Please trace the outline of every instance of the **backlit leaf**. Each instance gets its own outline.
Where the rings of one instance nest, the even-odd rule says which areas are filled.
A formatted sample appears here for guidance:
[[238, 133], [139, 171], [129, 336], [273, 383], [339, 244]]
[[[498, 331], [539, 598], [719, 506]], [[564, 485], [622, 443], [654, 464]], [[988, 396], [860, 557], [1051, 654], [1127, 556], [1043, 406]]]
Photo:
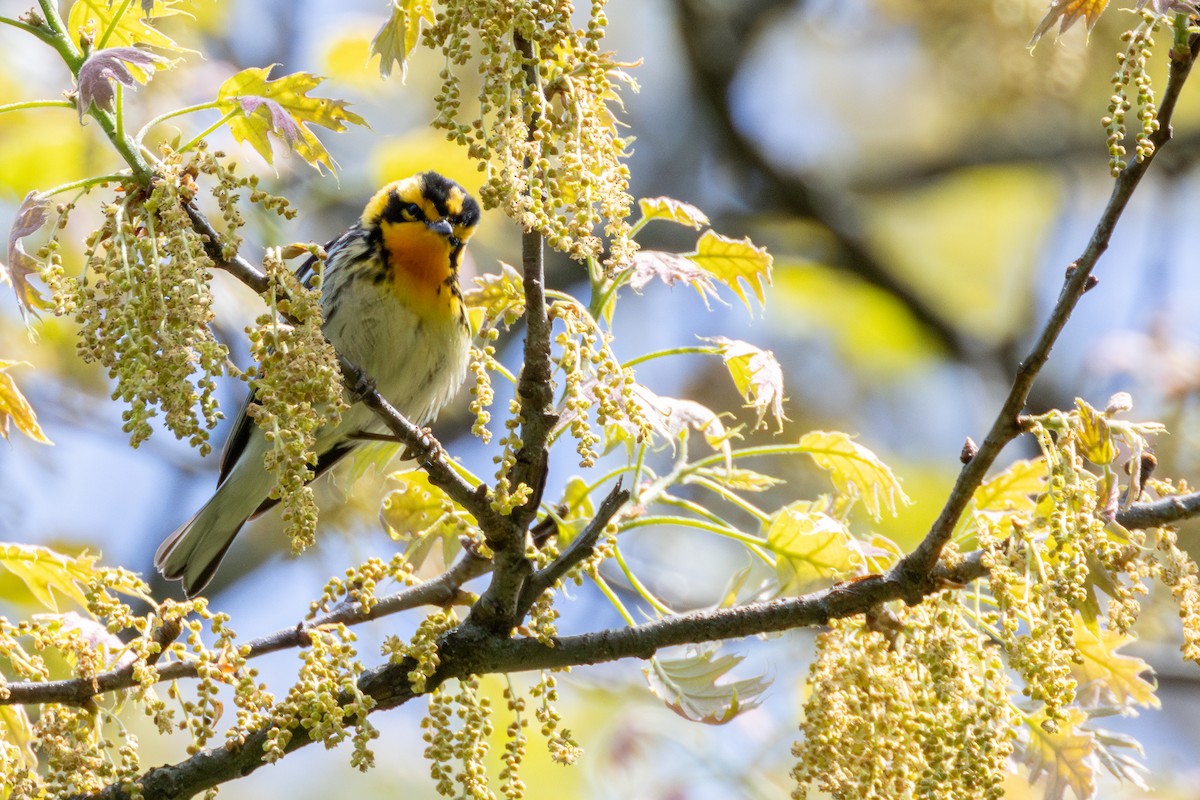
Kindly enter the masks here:
[[680, 254], [653, 250], [640, 250], [633, 256], [629, 282], [631, 288], [640, 293], [648, 283], [657, 278], [669, 286], [674, 286], [678, 281], [691, 286], [698, 292], [707, 307], [711, 308], [709, 302], [711, 298], [721, 302], [713, 278], [706, 271], [688, 257]]
[[782, 479], [749, 469], [736, 467], [718, 467], [699, 469], [696, 473], [734, 491], [761, 492], [786, 482]]
[[709, 220], [705, 213], [697, 207], [690, 204], [667, 197], [639, 198], [639, 207], [641, 211], [643, 220], [648, 221], [656, 219], [664, 219], [697, 229], [709, 224]]
[[74, 558], [40, 546], [0, 542], [0, 569], [4, 569], [22, 580], [38, 603], [54, 611], [60, 611], [58, 597], [68, 598], [85, 608], [87, 603], [81, 586], [98, 577], [99, 573], [95, 566], [96, 557], [84, 554]]
[[687, 656], [671, 659], [654, 656], [644, 671], [650, 690], [679, 715], [689, 720], [709, 724], [724, 724], [733, 719], [737, 714], [756, 707], [762, 703], [762, 694], [770, 683], [764, 676], [722, 683], [717, 682], [740, 663], [744, 657], [729, 654], [718, 656], [717, 646], [697, 646], [689, 649]]
[[783, 379], [782, 368], [772, 352], [758, 348], [746, 342], [717, 336], [701, 339], [716, 345], [740, 394], [750, 407], [757, 412], [756, 429], [764, 426], [764, 419], [768, 414], [774, 419], [778, 430], [782, 430], [783, 415]]
[[860, 570], [863, 564], [863, 557], [855, 546], [849, 533], [841, 522], [814, 508], [812, 503], [801, 501], [782, 508], [766, 522], [764, 532], [768, 548], [776, 555], [776, 569], [781, 592], [785, 594], [799, 594], [809, 589], [814, 583], [844, 576]]
[[456, 506], [444, 492], [430, 483], [427, 474], [419, 468], [394, 472], [388, 476], [390, 490], [383, 498], [380, 509], [380, 519], [390, 536], [395, 540], [406, 543], [406, 552], [414, 567], [419, 567], [435, 544], [440, 541], [443, 549], [443, 557], [446, 564], [451, 562], [461, 546], [459, 538], [465, 525], [474, 525], [474, 517]]
[[1108, 4], [1108, 0], [1055, 0], [1037, 27], [1033, 34], [1028, 46], [1032, 47], [1053, 27], [1056, 22], [1060, 22], [1058, 34], [1059, 36], [1075, 24], [1080, 18], [1084, 19], [1089, 34]]
[[7, 439], [11, 422], [23, 433], [36, 441], [46, 444], [52, 444], [38, 424], [36, 414], [7, 371], [15, 362], [0, 360], [0, 435]]
[[1108, 630], [1094, 631], [1077, 618], [1075, 627], [1074, 640], [1082, 661], [1071, 665], [1072, 673], [1079, 684], [1081, 693], [1090, 691], [1099, 693], [1105, 700], [1109, 699], [1124, 708], [1136, 705], [1160, 708], [1155, 685], [1142, 676], [1153, 674], [1150, 665], [1142, 659], [1116, 652], [1121, 648], [1135, 640], [1133, 636], [1122, 636], [1119, 632]]
[[[178, 0], [156, 0], [151, 11], [110, 0], [76, 0], [69, 13], [67, 23], [68, 33], [76, 43], [86, 34], [97, 38], [96, 45], [106, 48], [133, 47], [137, 45], [144, 45], [179, 53], [196, 52], [181, 46], [170, 37], [158, 30], [156, 23], [163, 18], [181, 15], [191, 17], [188, 13], [178, 8]], [[169, 61], [162, 60], [152, 65], [161, 68], [171, 65]], [[103, 42], [97, 39], [111, 30]]]
[[695, 252], [685, 255], [715, 279], [731, 288], [748, 309], [752, 308], [749, 298], [745, 292], [745, 286], [749, 286], [761, 306], [765, 304], [765, 286], [771, 283], [772, 256], [764, 249], [757, 247], [747, 238], [739, 240], [725, 237], [709, 229], [699, 238]]
[[861, 500], [869, 513], [876, 519], [880, 519], [885, 510], [895, 516], [898, 504], [906, 505], [911, 503], [891, 469], [871, 451], [855, 442], [846, 434], [838, 432], [813, 431], [801, 437], [798, 444], [801, 450], [808, 453], [820, 467], [828, 471], [839, 492], [848, 497]]
[[1002, 523], [1013, 516], [1032, 514], [1036, 508], [1036, 497], [1044, 490], [1047, 473], [1045, 460], [1040, 458], [1016, 461], [1002, 472], [984, 481], [975, 491], [971, 503], [959, 521], [955, 536], [960, 537], [976, 528], [984, 516], [994, 523]]
[[500, 261], [501, 272], [497, 273], [485, 273], [474, 278], [475, 287], [465, 290], [463, 298], [472, 322], [473, 330], [480, 331], [502, 325], [506, 328], [511, 327], [523, 316], [525, 309], [525, 296], [521, 274], [509, 264]]
[[1028, 766], [1030, 784], [1034, 783], [1044, 777], [1046, 781], [1044, 799], [1049, 800], [1064, 800], [1068, 790], [1079, 800], [1090, 800], [1095, 797], [1095, 758], [1096, 741], [1093, 733], [1079, 727], [1086, 719], [1084, 712], [1077, 708], [1066, 709], [1067, 719], [1058, 723], [1058, 732], [1048, 732], [1042, 725], [1048, 719], [1042, 710], [1027, 720], [1027, 739], [1021, 751], [1020, 760]]
[[316, 124], [334, 131], [345, 131], [347, 124], [366, 125], [365, 119], [347, 110], [347, 101], [308, 96], [308, 92], [320, 85], [322, 79], [306, 72], [295, 73], [272, 80], [268, 77], [273, 67], [246, 69], [227, 79], [218, 90], [218, 103], [223, 112], [235, 114], [226, 122], [232, 134], [238, 142], [247, 142], [269, 163], [275, 163], [269, 134], [273, 135], [319, 171], [324, 167], [334, 170], [335, 164], [330, 154], [309, 128], [308, 124]]
[[32, 770], [37, 768], [38, 762], [33, 746], [34, 735], [31, 723], [23, 705], [12, 704], [0, 705], [0, 736], [5, 741], [14, 746], [19, 755], [22, 766]]
[[392, 10], [387, 20], [372, 40], [369, 52], [371, 56], [380, 55], [379, 69], [382, 77], [389, 77], [394, 67], [399, 66], [402, 81], [406, 78], [407, 58], [418, 42], [422, 20], [432, 25], [435, 21], [432, 0], [391, 0]]
[[1148, 769], [1142, 761], [1144, 754], [1141, 744], [1131, 736], [1102, 729], [1092, 729], [1096, 742], [1095, 754], [1100, 764], [1112, 775], [1122, 781], [1130, 783], [1143, 791], [1149, 792], [1150, 788], [1145, 779]]

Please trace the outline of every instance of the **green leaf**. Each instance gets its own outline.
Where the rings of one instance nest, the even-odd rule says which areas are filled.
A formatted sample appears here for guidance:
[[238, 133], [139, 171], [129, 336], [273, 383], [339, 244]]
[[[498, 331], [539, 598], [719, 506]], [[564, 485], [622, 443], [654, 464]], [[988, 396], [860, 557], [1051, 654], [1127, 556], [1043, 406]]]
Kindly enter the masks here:
[[861, 571], [864, 561], [851, 536], [842, 523], [815, 508], [815, 503], [800, 501], [778, 510], [765, 525], [764, 533], [768, 549], [776, 554], [776, 569], [781, 592], [785, 594], [799, 594], [807, 590], [815, 583]]
[[757, 414], [755, 429], [765, 427], [764, 420], [768, 414], [775, 420], [777, 430], [782, 430], [782, 424], [785, 418], [783, 411], [783, 375], [781, 366], [771, 351], [763, 350], [743, 341], [718, 336], [701, 339], [716, 346], [739, 392], [749, 407], [754, 409]]
[[762, 701], [761, 695], [771, 683], [764, 676], [717, 684], [720, 679], [743, 661], [744, 657], [729, 654], [717, 656], [718, 646], [697, 646], [689, 649], [687, 656], [674, 659], [652, 657], [649, 666], [644, 671], [650, 690], [673, 711], [688, 720], [710, 724], [725, 724], [740, 713], [758, 706]]
[[761, 306], [765, 304], [765, 286], [771, 283], [772, 256], [764, 249], [754, 246], [748, 238], [738, 240], [726, 237], [709, 230], [699, 238], [695, 251], [685, 256], [706, 271], [709, 275], [732, 289], [749, 311], [752, 307], [744, 286], [748, 284]]
[[984, 481], [975, 491], [971, 502], [960, 519], [955, 532], [956, 539], [977, 531], [981, 524], [1004, 525], [1012, 518], [1031, 515], [1035, 512], [1037, 503], [1035, 498], [1044, 490], [1047, 473], [1044, 457], [1016, 461], [1002, 472]]
[[460, 538], [465, 526], [474, 526], [475, 520], [468, 512], [456, 506], [444, 492], [430, 483], [427, 474], [419, 468], [394, 472], [388, 476], [388, 483], [392, 488], [383, 498], [380, 510], [380, 518], [390, 536], [395, 540], [406, 543], [406, 552], [413, 567], [420, 567], [434, 545], [440, 541], [442, 545], [444, 562], [449, 565], [461, 547]]
[[274, 80], [268, 79], [272, 67], [246, 69], [227, 79], [219, 89], [217, 101], [222, 111], [234, 114], [226, 122], [236, 141], [247, 142], [271, 165], [275, 161], [269, 134], [273, 134], [308, 163], [321, 172], [323, 165], [333, 171], [336, 166], [330, 154], [308, 127], [312, 123], [339, 132], [346, 129], [347, 124], [366, 125], [365, 119], [347, 110], [347, 101], [308, 96], [308, 92], [320, 85], [322, 79], [307, 72], [294, 73]]
[[9, 434], [10, 424], [15, 424], [16, 428], [29, 437], [44, 444], [53, 444], [45, 435], [37, 421], [36, 414], [7, 371], [12, 366], [21, 362], [11, 362], [0, 359], [0, 436], [7, 439]]
[[101, 573], [95, 567], [96, 557], [85, 553], [74, 558], [40, 546], [0, 542], [0, 566], [22, 580], [38, 603], [55, 611], [60, 611], [58, 597], [69, 598], [84, 608], [88, 604], [81, 586], [99, 577]]
[[1050, 732], [1043, 726], [1048, 720], [1043, 709], [1027, 720], [1028, 738], [1020, 754], [1020, 760], [1028, 766], [1030, 772], [1029, 781], [1031, 785], [1046, 777], [1045, 800], [1063, 800], [1069, 789], [1078, 800], [1091, 800], [1096, 796], [1094, 754], [1096, 743], [1094, 733], [1079, 727], [1086, 719], [1085, 713], [1077, 708], [1068, 708], [1066, 720], [1058, 722], [1057, 732]]
[[[156, 27], [155, 22], [164, 18], [182, 15], [191, 19], [192, 15], [178, 8], [179, 0], [156, 0], [151, 13], [144, 13], [142, 8], [133, 4], [124, 4], [110, 0], [77, 0], [72, 6], [67, 19], [67, 30], [73, 41], [80, 42], [85, 34], [97, 38], [96, 44], [106, 48], [129, 47], [143, 45], [178, 53], [193, 53], [198, 52], [180, 45]], [[171, 66], [171, 61], [161, 61], [149, 66], [161, 69]], [[140, 73], [139, 79], [144, 82], [145, 74], [135, 65], [132, 70]], [[103, 44], [97, 40], [111, 30]]]
[[656, 219], [663, 219], [697, 229], [709, 224], [709, 220], [705, 213], [697, 207], [690, 204], [667, 197], [639, 198], [639, 205], [642, 215], [642, 221], [646, 222]]
[[911, 503], [891, 469], [871, 451], [855, 442], [846, 434], [839, 432], [813, 431], [801, 437], [798, 444], [801, 450], [809, 454], [820, 467], [828, 471], [839, 492], [849, 498], [861, 500], [867, 510], [877, 521], [885, 510], [894, 516], [897, 512], [897, 503], [907, 505]]
[[405, 80], [407, 71], [407, 58], [418, 42], [422, 20], [432, 25], [435, 21], [432, 0], [391, 0], [392, 10], [387, 20], [372, 40], [369, 52], [370, 56], [380, 55], [379, 69], [383, 78], [389, 77], [395, 65], [400, 68], [401, 80]]

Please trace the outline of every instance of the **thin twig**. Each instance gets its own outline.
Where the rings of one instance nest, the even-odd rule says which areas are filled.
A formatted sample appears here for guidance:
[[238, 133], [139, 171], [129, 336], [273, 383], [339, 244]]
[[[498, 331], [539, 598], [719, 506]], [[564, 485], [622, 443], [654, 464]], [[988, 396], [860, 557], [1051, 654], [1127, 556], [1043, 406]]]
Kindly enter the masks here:
[[[990, 431], [976, 454], [962, 469], [941, 512], [922, 542], [893, 568], [896, 577], [903, 577], [906, 585], [917, 587], [923, 575], [928, 581], [942, 551], [975, 491], [1004, 447], [1020, 433], [1018, 416], [1025, 406], [1029, 393], [1051, 350], [1083, 294], [1093, 285], [1092, 270], [1107, 248], [1114, 229], [1130, 198], [1152, 162], [1154, 154], [1141, 161], [1133, 161], [1117, 178], [1110, 198], [1083, 253], [1067, 271], [1066, 280], [1057, 302], [1029, 355], [1020, 363], [1011, 388]], [[1178, 98], [1193, 64], [1200, 44], [1200, 36], [1192, 36], [1188, 56], [1173, 59], [1158, 118], [1161, 127], [1153, 136], [1156, 155], [1171, 139], [1171, 120]], [[916, 601], [926, 593], [916, 590], [911, 599]]]

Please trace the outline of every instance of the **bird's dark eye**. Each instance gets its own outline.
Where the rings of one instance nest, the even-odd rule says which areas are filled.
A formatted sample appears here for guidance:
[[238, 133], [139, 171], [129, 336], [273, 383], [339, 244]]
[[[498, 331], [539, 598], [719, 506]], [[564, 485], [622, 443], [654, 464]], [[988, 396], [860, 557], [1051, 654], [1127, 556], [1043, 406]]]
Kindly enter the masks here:
[[448, 241], [452, 247], [457, 247], [461, 244], [461, 240], [457, 237], [452, 235], [453, 236], [448, 237]]
[[421, 218], [421, 209], [416, 203], [409, 203], [404, 208], [404, 214], [414, 220]]

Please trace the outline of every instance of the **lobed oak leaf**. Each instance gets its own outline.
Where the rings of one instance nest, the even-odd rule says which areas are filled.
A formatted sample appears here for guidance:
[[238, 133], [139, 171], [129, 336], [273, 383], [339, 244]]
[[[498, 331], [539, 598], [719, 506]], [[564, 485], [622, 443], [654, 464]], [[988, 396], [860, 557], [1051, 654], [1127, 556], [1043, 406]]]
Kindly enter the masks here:
[[1114, 702], [1124, 709], [1137, 705], [1159, 708], [1160, 704], [1154, 683], [1141, 676], [1153, 673], [1150, 665], [1142, 659], [1116, 652], [1136, 639], [1132, 636], [1125, 636], [1113, 630], [1093, 630], [1076, 617], [1074, 640], [1082, 661], [1071, 665], [1072, 673], [1079, 684], [1081, 693], [1094, 693]]
[[[67, 28], [72, 39], [77, 42], [91, 38], [96, 48], [122, 48], [142, 45], [178, 53], [192, 53], [197, 52], [180, 45], [173, 39], [159, 30], [155, 24], [158, 19], [180, 15], [191, 18], [191, 14], [178, 8], [179, 0], [142, 0], [142, 15], [135, 12], [132, 5], [127, 3], [115, 3], [110, 0], [76, 0], [68, 13]], [[173, 62], [162, 60], [152, 65], [157, 69], [168, 67]]]
[[42, 430], [37, 421], [36, 414], [7, 371], [8, 368], [19, 362], [0, 361], [0, 435], [7, 440], [9, 433], [10, 423], [16, 425], [17, 429], [29, 437], [44, 444], [52, 444]]
[[88, 607], [82, 587], [100, 575], [95, 566], [96, 557], [84, 553], [76, 557], [65, 555], [45, 547], [24, 544], [0, 542], [0, 568], [21, 579], [36, 601], [47, 608], [59, 611], [59, 597], [68, 598], [82, 607]]
[[501, 273], [485, 273], [474, 278], [475, 287], [464, 292], [463, 299], [471, 319], [473, 330], [480, 331], [502, 324], [505, 328], [512, 327], [525, 313], [525, 297], [522, 278], [519, 272], [509, 264], [500, 261]]
[[0, 264], [0, 275], [13, 286], [23, 318], [27, 321], [27, 313], [45, 305], [44, 300], [29, 282], [29, 276], [40, 272], [41, 264], [24, 250], [22, 239], [39, 231], [47, 221], [48, 198], [32, 190], [22, 202], [8, 235], [7, 264]]
[[747, 238], [739, 240], [726, 237], [708, 229], [698, 240], [695, 252], [684, 255], [714, 278], [729, 287], [742, 301], [748, 310], [752, 308], [743, 284], [750, 286], [761, 308], [765, 303], [765, 285], [771, 284], [772, 256], [763, 248], [757, 247]]
[[840, 493], [849, 498], [861, 500], [869, 513], [878, 521], [885, 509], [893, 515], [897, 514], [897, 504], [909, 505], [911, 501], [904, 492], [898, 479], [889, 467], [870, 450], [856, 443], [846, 434], [839, 432], [813, 431], [802, 436], [798, 443], [799, 449], [809, 454], [819, 466], [827, 471]]
[[639, 293], [655, 278], [672, 287], [678, 282], [682, 282], [693, 287], [701, 297], [707, 307], [711, 309], [710, 298], [722, 303], [711, 275], [688, 257], [680, 254], [649, 250], [639, 250], [633, 257], [630, 272], [630, 286]]
[[337, 167], [328, 151], [309, 128], [308, 124], [316, 124], [334, 131], [344, 131], [348, 124], [367, 125], [363, 118], [347, 109], [347, 101], [307, 96], [309, 92], [318, 86], [323, 79], [306, 72], [293, 73], [273, 80], [269, 78], [272, 67], [250, 68], [238, 73], [226, 80], [218, 90], [218, 105], [226, 114], [233, 113], [226, 123], [236, 141], [249, 143], [268, 163], [274, 164], [274, 155], [269, 135], [273, 135], [320, 172], [323, 165], [333, 171]]
[[402, 81], [406, 79], [407, 67], [407, 58], [418, 42], [422, 21], [433, 24], [435, 20], [432, 0], [391, 0], [391, 12], [387, 20], [371, 41], [368, 58], [378, 54], [380, 58], [379, 70], [383, 78], [389, 77], [395, 66], [399, 67]]
[[1027, 46], [1031, 49], [1053, 27], [1056, 22], [1060, 22], [1058, 35], [1062, 35], [1080, 19], [1084, 19], [1089, 34], [1108, 4], [1108, 0], [1055, 0], [1035, 30]]
[[684, 657], [671, 659], [656, 656], [651, 658], [649, 666], [643, 670], [651, 691], [673, 711], [688, 720], [710, 724], [725, 724], [736, 716], [761, 704], [763, 693], [771, 682], [763, 676], [722, 683], [717, 682], [743, 661], [744, 656], [730, 655], [717, 656], [717, 646], [693, 646]]
[[100, 110], [112, 112], [114, 108], [114, 81], [132, 89], [149, 78], [150, 74], [139, 70], [141, 77], [135, 75], [127, 65], [138, 67], [152, 67], [165, 60], [153, 54], [134, 47], [120, 47], [99, 50], [92, 53], [80, 67], [77, 78], [78, 96], [76, 103], [81, 123], [85, 113], [93, 106]]
[[1029, 767], [1029, 781], [1031, 785], [1045, 776], [1046, 784], [1044, 797], [1048, 800], [1063, 800], [1068, 790], [1079, 800], [1090, 800], [1095, 797], [1095, 761], [1096, 739], [1094, 733], [1079, 726], [1087, 719], [1085, 713], [1076, 707], [1066, 711], [1067, 720], [1057, 722], [1057, 730], [1051, 733], [1044, 724], [1048, 721], [1044, 709], [1026, 719], [1027, 739], [1020, 750], [1019, 761]]
[[771, 351], [763, 350], [743, 341], [718, 337], [702, 337], [702, 341], [715, 344], [739, 392], [749, 407], [754, 409], [757, 414], [755, 429], [764, 427], [764, 421], [768, 414], [775, 419], [777, 430], [782, 430], [782, 423], [786, 418], [783, 412], [783, 375], [781, 366]]
[[832, 578], [842, 578], [862, 570], [864, 558], [850, 534], [842, 523], [817, 508], [817, 504], [807, 501], [798, 501], [779, 510], [765, 523], [763, 532], [768, 549], [776, 555], [776, 571], [781, 593], [796, 595], [808, 590], [814, 583]]
[[705, 213], [695, 206], [669, 197], [639, 198], [639, 207], [644, 221], [663, 219], [697, 229], [709, 224], [709, 220]]
[[449, 564], [457, 554], [461, 546], [460, 537], [464, 524], [474, 524], [474, 519], [468, 513], [458, 508], [444, 491], [430, 483], [427, 473], [419, 469], [396, 471], [387, 477], [391, 488], [382, 500], [379, 513], [380, 520], [388, 534], [395, 540], [405, 543], [405, 551], [409, 562], [419, 568], [439, 541], [442, 545], [444, 563]]

